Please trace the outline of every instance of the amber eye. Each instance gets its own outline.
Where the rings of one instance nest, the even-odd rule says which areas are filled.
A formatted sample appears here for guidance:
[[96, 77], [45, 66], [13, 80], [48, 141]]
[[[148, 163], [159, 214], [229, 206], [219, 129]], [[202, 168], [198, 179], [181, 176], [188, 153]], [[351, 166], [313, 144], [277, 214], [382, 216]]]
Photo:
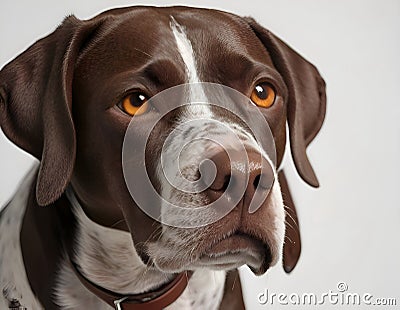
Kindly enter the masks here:
[[127, 95], [129, 96], [124, 97], [119, 106], [124, 112], [132, 116], [135, 115], [140, 115], [148, 111], [149, 107], [148, 101], [148, 97], [144, 94], [140, 92], [136, 92], [134, 93]]
[[274, 103], [275, 99], [276, 96], [275, 91], [270, 84], [266, 83], [258, 83], [254, 88], [251, 95], [251, 99], [256, 105], [260, 107], [267, 108], [271, 107]]

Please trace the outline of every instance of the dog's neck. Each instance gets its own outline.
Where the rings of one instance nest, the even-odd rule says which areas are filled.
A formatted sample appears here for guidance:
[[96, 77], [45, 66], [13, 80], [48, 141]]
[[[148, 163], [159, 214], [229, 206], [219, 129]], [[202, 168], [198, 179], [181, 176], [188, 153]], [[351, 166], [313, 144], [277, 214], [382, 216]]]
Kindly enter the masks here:
[[[84, 276], [92, 282], [109, 290], [122, 294], [137, 294], [153, 290], [170, 281], [174, 278], [173, 274], [164, 273], [154, 268], [150, 268], [144, 264], [136, 252], [130, 233], [123, 231], [102, 226], [88, 218], [70, 187], [66, 193], [77, 221], [73, 260], [77, 265]], [[178, 300], [167, 309], [192, 309], [201, 308], [200, 301], [210, 303], [206, 307], [210, 309], [217, 308], [222, 298], [225, 279], [225, 271], [198, 270], [194, 272], [187, 288]], [[56, 293], [59, 304], [65, 307], [79, 308], [77, 301], [66, 296], [73, 296], [82, 285], [74, 275], [67, 261], [59, 273], [59, 285]], [[78, 299], [90, 298], [97, 307], [98, 300], [92, 296], [88, 295]]]
[[81, 271], [83, 275], [91, 281], [109, 290], [123, 294], [137, 294], [154, 289], [173, 279], [174, 275], [170, 274], [164, 273], [154, 268], [150, 268], [145, 265], [140, 258], [135, 249], [130, 233], [125, 231], [106, 227], [98, 224], [90, 219], [85, 213], [78, 201], [72, 189], [69, 187], [66, 193], [71, 205], [77, 221], [77, 226], [74, 249], [74, 255], [73, 259]]

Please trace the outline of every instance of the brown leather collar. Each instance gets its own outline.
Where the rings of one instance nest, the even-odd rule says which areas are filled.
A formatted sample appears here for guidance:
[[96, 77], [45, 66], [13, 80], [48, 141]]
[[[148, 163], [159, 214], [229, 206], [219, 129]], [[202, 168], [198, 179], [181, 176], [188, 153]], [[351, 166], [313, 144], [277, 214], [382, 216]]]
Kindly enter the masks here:
[[163, 309], [172, 303], [183, 293], [192, 274], [192, 272], [185, 272], [178, 274], [176, 278], [171, 282], [163, 286], [156, 290], [151, 292], [132, 295], [124, 295], [113, 292], [97, 285], [83, 276], [76, 265], [71, 261], [72, 268], [80, 281], [87, 289], [109, 305], [117, 310], [159, 310]]

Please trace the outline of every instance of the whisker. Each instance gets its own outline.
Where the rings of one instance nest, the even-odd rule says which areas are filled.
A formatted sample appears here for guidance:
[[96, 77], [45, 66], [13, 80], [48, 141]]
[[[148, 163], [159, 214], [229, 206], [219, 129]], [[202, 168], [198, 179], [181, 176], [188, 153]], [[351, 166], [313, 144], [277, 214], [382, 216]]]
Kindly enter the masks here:
[[110, 226], [110, 228], [113, 228], [119, 224], [123, 222], [126, 222], [126, 219], [124, 218], [122, 219], [121, 219], [117, 221]]
[[292, 226], [294, 225], [292, 225], [287, 221], [285, 221], [285, 226], [286, 224], [289, 228], [294, 229], [296, 229]]
[[233, 291], [238, 277], [239, 275], [239, 271], [237, 271], [237, 272], [234, 279], [231, 290]]
[[289, 239], [291, 238], [289, 237], [286, 235], [285, 234], [285, 239], [288, 239], [290, 243], [294, 243], [293, 240]]
[[137, 51], [140, 52], [145, 55], [149, 57], [149, 58], [153, 58], [153, 56], [142, 50], [137, 48], [133, 48]]
[[293, 217], [288, 211], [284, 210], [286, 215], [294, 222], [297, 228], [299, 228], [299, 226], [297, 222]]

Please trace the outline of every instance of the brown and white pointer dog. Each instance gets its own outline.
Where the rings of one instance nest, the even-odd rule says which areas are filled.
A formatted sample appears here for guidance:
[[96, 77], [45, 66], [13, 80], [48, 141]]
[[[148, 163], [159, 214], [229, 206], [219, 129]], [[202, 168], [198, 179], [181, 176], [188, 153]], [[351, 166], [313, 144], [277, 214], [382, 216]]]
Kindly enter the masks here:
[[[181, 7], [130, 7], [107, 11], [89, 20], [80, 20], [71, 15], [51, 34], [36, 43], [0, 70], [0, 126], [10, 140], [39, 160], [39, 164], [31, 170], [7, 206], [1, 211], [0, 228], [0, 309], [9, 309], [135, 309], [244, 309], [237, 267], [246, 264], [257, 274], [262, 274], [278, 261], [282, 251], [284, 268], [288, 273], [294, 268], [300, 253], [300, 242], [296, 215], [284, 175], [278, 172], [286, 146], [286, 123], [289, 131], [291, 153], [299, 175], [310, 185], [317, 187], [318, 182], [306, 154], [306, 148], [321, 128], [325, 114], [325, 83], [315, 67], [254, 20], [215, 10]], [[262, 206], [254, 213], [247, 212], [248, 199], [244, 199], [227, 215], [214, 223], [199, 228], [181, 228], [164, 225], [146, 215], [137, 205], [129, 193], [124, 179], [121, 158], [124, 135], [132, 115], [151, 97], [164, 90], [182, 83], [210, 82], [229, 86], [251, 99], [268, 122], [276, 147], [276, 166], [272, 168], [275, 181]], [[218, 119], [249, 137], [246, 126], [211, 107], [200, 109], [185, 106], [163, 120], [148, 140], [150, 163], [157, 163], [163, 140], [178, 122], [202, 116]], [[250, 177], [245, 196], [254, 192], [260, 164], [258, 157], [250, 155], [258, 147], [250, 143], [246, 147], [253, 170], [243, 171], [238, 177]], [[221, 189], [209, 188], [192, 199], [198, 206], [215, 198]], [[156, 164], [150, 164], [146, 167], [156, 186], [161, 187]], [[224, 159], [214, 159], [218, 170], [216, 178], [226, 178]], [[150, 110], [139, 116], [144, 127], [157, 112]], [[206, 128], [196, 128], [191, 139]], [[176, 200], [189, 198], [176, 195]]]

